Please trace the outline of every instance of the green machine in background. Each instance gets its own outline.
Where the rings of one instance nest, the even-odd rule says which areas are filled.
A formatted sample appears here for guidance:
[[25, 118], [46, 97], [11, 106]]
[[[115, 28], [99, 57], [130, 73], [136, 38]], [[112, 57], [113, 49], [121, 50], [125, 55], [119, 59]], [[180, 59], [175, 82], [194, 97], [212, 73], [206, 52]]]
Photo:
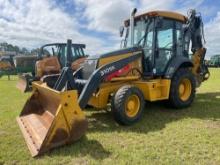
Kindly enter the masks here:
[[9, 80], [10, 80], [10, 75], [15, 75], [25, 73], [29, 73], [34, 74], [34, 68], [36, 60], [37, 62], [37, 57], [36, 55], [26, 56], [22, 55], [21, 57], [20, 55], [16, 56], [10, 55], [0, 56], [0, 77], [7, 75]]
[[212, 67], [220, 67], [220, 55], [215, 55], [211, 57], [209, 62], [209, 66]]

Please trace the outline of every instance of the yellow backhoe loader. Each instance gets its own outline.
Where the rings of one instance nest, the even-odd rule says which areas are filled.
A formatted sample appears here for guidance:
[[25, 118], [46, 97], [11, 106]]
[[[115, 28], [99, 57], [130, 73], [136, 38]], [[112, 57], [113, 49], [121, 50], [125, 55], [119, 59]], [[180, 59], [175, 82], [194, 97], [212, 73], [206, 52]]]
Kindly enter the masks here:
[[[107, 104], [111, 103], [111, 109], [117, 122], [123, 125], [131, 125], [141, 119], [144, 109], [145, 100], [150, 101], [167, 100], [172, 107], [177, 108], [184, 108], [191, 105], [195, 97], [196, 88], [205, 80], [209, 78], [209, 72], [207, 68], [204, 64], [204, 60], [206, 49], [203, 45], [203, 26], [201, 16], [197, 14], [195, 10], [190, 11], [188, 17], [177, 13], [166, 11], [154, 11], [135, 16], [136, 8], [131, 13], [131, 18], [124, 22], [124, 27], [120, 28], [120, 33], [124, 38], [121, 44], [123, 48], [119, 50], [100, 55], [92, 56], [88, 57], [83, 66], [74, 72], [70, 67], [64, 67], [60, 76], [55, 84], [52, 88], [41, 82], [33, 82], [33, 94], [27, 101], [22, 111], [17, 120], [21, 129], [32, 156], [36, 156], [56, 147], [73, 142], [85, 134], [87, 127], [87, 121], [83, 110], [89, 105], [95, 108], [100, 109], [106, 108]], [[190, 48], [193, 54], [191, 58], [189, 54]]]
[[10, 60], [5, 60], [0, 58], [0, 71], [3, 70], [8, 70], [13, 69], [13, 65], [12, 65]]

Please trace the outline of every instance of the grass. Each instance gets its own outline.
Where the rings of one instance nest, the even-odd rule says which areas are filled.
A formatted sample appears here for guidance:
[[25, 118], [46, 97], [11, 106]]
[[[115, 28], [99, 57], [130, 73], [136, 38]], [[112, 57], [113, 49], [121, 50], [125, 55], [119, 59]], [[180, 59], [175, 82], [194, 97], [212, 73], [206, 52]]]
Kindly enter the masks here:
[[129, 127], [119, 126], [113, 119], [110, 113], [105, 111], [96, 111], [91, 109], [86, 112], [89, 122], [89, 128], [87, 134], [76, 143], [56, 149], [38, 158], [32, 158], [22, 136], [18, 126], [15, 120], [22, 108], [26, 100], [30, 94], [22, 94], [14, 87], [17, 81], [16, 77], [12, 77], [12, 81], [8, 81], [6, 76], [0, 79], [0, 164], [220, 164], [220, 69], [211, 69], [211, 78], [200, 87], [197, 91], [197, 96], [192, 106], [183, 110], [174, 110], [166, 108], [162, 103], [147, 103], [144, 115], [141, 121], [134, 125]]

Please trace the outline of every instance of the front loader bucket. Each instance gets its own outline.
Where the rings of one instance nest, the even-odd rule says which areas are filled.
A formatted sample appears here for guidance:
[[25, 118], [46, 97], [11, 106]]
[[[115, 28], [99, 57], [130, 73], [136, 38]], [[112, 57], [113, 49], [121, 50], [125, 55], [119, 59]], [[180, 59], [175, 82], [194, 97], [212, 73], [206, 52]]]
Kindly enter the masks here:
[[32, 84], [33, 88], [33, 93], [31, 97], [27, 101], [19, 117], [17, 117], [17, 121], [19, 125], [27, 144], [30, 151], [33, 157], [43, 153], [53, 148], [66, 144], [70, 143], [79, 139], [83, 135], [84, 135], [88, 125], [86, 118], [83, 112], [79, 106], [77, 100], [78, 98], [76, 90], [61, 92], [52, 89], [46, 86], [46, 84], [41, 82], [35, 82]]
[[32, 76], [28, 75], [19, 75], [19, 79], [16, 86], [19, 90], [25, 93], [26, 92], [28, 92], [32, 90], [31, 83], [32, 78], [33, 80]]

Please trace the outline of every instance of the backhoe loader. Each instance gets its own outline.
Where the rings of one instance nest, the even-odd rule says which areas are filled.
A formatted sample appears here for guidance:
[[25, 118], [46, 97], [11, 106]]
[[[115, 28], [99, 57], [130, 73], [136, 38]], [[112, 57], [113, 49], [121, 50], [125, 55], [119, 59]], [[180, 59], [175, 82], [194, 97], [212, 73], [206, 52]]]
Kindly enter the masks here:
[[[197, 14], [195, 10], [190, 11], [188, 17], [181, 14], [167, 11], [154, 11], [135, 16], [136, 10], [135, 8], [131, 13], [131, 17], [124, 22], [124, 27], [119, 31], [124, 38], [121, 45], [124, 47], [119, 50], [99, 55], [88, 57], [85, 61], [84, 65], [75, 71], [69, 66], [63, 68], [60, 76], [53, 87], [48, 87], [44, 82], [33, 82], [33, 94], [27, 101], [20, 115], [17, 119], [32, 156], [37, 156], [51, 149], [77, 140], [84, 135], [88, 124], [83, 110], [89, 105], [97, 109], [105, 109], [110, 102], [112, 113], [117, 123], [124, 125], [130, 125], [140, 120], [143, 114], [145, 101], [152, 101], [166, 100], [173, 108], [184, 108], [191, 105], [195, 97], [196, 87], [199, 87], [201, 83], [209, 78], [209, 72], [207, 68], [204, 64], [204, 59], [206, 51], [204, 47], [203, 38], [202, 21], [201, 16]], [[193, 54], [191, 58], [189, 55], [190, 48]]]
[[[1, 57], [0, 55], [0, 79], [3, 75], [7, 75], [9, 76], [9, 74], [5, 74], [11, 72], [11, 69], [12, 71], [14, 67], [13, 58], [12, 56]], [[7, 78], [10, 79], [9, 77]]]
[[[52, 87], [56, 81], [57, 77], [58, 78], [62, 68], [65, 67], [66, 63], [71, 63], [73, 71], [79, 68], [82, 63], [83, 63], [87, 56], [84, 52], [85, 45], [83, 44], [71, 44], [71, 42], [73, 41], [69, 40], [66, 42], [70, 42], [69, 46], [70, 46], [69, 51], [67, 51], [67, 43], [53, 43], [44, 45], [40, 48], [37, 61], [35, 65], [35, 70], [31, 73], [33, 74], [25, 73], [19, 75], [19, 80], [17, 84], [17, 88], [23, 92], [26, 92], [31, 91], [32, 87], [31, 85], [33, 81], [38, 81], [40, 80], [47, 83], [48, 85]], [[22, 59], [18, 59], [24, 63], [28, 57], [23, 57]], [[54, 75], [52, 76], [47, 76], [49, 75]]]
[[13, 60], [13, 56], [0, 56], [0, 71], [3, 70], [8, 70], [13, 69], [14, 65]]

